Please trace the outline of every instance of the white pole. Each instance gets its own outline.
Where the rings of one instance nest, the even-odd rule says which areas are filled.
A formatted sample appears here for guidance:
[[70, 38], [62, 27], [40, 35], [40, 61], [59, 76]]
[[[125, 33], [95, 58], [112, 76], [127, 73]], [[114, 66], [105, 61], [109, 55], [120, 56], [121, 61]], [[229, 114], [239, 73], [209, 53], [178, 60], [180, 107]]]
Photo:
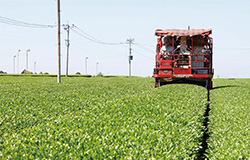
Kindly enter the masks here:
[[26, 74], [28, 74], [28, 52], [30, 52], [30, 50], [29, 48], [26, 52]]
[[86, 57], [85, 60], [85, 70], [87, 76], [87, 61], [88, 57]]
[[69, 44], [70, 46], [69, 39], [69, 34], [70, 26], [67, 24], [64, 29], [67, 31], [67, 38], [66, 42], [67, 50], [66, 65], [66, 75], [64, 76], [68, 77], [68, 71], [69, 57]]
[[133, 44], [134, 39], [130, 39], [132, 38], [128, 39], [127, 38], [127, 43], [129, 43], [129, 77], [131, 77], [131, 67], [132, 55], [132, 51], [131, 44]]
[[15, 61], [16, 55], [14, 55], [13, 60], [13, 72], [15, 75]]
[[19, 73], [19, 54], [21, 50], [18, 50], [17, 59], [17, 73]]
[[99, 63], [97, 61], [96, 66], [96, 76], [98, 73], [98, 65]]
[[69, 37], [69, 33], [70, 29], [74, 28], [74, 24], [73, 23], [71, 27], [69, 24], [65, 24], [67, 25], [63, 25], [65, 30], [67, 31], [67, 37], [66, 42], [67, 50], [66, 65], [66, 77], [68, 77], [68, 73], [69, 63], [69, 48], [70, 44]]
[[36, 60], [34, 63], [34, 73], [35, 75], [36, 65]]

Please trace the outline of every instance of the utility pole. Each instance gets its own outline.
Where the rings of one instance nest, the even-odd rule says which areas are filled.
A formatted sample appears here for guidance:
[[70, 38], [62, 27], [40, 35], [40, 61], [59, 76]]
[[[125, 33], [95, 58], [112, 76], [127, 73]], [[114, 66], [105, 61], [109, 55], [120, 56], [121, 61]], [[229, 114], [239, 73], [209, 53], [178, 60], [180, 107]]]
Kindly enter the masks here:
[[61, 42], [60, 37], [60, 0], [57, 0], [57, 28], [58, 32], [57, 36], [58, 38], [58, 69], [57, 82], [60, 83], [61, 83], [61, 49], [60, 40]]
[[69, 45], [70, 47], [69, 38], [69, 33], [70, 29], [74, 28], [74, 24], [71, 25], [71, 26], [68, 24], [64, 25], [63, 25], [65, 30], [67, 31], [67, 37], [66, 41], [67, 51], [66, 66], [66, 77], [68, 77], [68, 70], [69, 56]]
[[86, 76], [87, 74], [87, 61], [88, 57], [86, 57], [85, 60], [85, 66]]
[[35, 75], [36, 67], [36, 60], [34, 63], [34, 73]]
[[28, 74], [28, 52], [30, 52], [30, 50], [29, 48], [26, 52], [26, 74]]
[[13, 72], [15, 75], [15, 61], [16, 55], [14, 55], [13, 60]]
[[98, 65], [99, 63], [97, 61], [96, 66], [96, 75], [98, 75]]
[[133, 44], [134, 39], [129, 38], [131, 39], [127, 39], [127, 43], [129, 43], [129, 77], [131, 77], [131, 62], [133, 59], [132, 52], [131, 54], [132, 51], [131, 44]]
[[18, 50], [17, 59], [17, 73], [19, 73], [19, 54], [21, 50]]

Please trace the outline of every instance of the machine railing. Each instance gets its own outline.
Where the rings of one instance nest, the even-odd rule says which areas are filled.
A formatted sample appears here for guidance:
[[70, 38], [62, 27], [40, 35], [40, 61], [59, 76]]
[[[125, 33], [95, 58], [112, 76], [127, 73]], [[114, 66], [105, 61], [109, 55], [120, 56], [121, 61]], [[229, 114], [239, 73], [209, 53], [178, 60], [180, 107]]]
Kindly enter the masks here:
[[160, 70], [164, 70], [169, 69], [167, 70], [172, 70], [172, 74], [176, 73], [174, 71], [175, 69], [177, 74], [177, 69], [190, 70], [189, 74], [212, 74], [212, 68], [211, 70], [212, 64], [211, 66], [212, 58], [211, 60], [212, 57], [210, 53], [197, 54], [193, 54], [192, 53], [188, 54], [160, 54], [156, 55], [156, 69]]

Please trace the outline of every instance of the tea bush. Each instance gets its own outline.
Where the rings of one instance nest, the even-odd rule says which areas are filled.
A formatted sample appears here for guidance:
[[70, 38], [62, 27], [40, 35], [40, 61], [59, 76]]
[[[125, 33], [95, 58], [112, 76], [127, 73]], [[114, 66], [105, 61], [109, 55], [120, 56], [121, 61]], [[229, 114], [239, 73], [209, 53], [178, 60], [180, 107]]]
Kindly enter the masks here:
[[62, 84], [56, 84], [56, 77], [36, 77], [24, 76], [20, 77], [6, 76], [1, 76], [0, 81], [0, 153], [0, 159], [95, 159], [193, 159], [200, 146], [199, 139], [202, 134], [202, 124], [206, 101], [206, 89], [198, 86], [183, 84], [173, 84], [157, 88], [153, 88], [154, 82], [153, 78], [125, 77], [93, 77], [89, 78], [83, 77], [62, 77]]

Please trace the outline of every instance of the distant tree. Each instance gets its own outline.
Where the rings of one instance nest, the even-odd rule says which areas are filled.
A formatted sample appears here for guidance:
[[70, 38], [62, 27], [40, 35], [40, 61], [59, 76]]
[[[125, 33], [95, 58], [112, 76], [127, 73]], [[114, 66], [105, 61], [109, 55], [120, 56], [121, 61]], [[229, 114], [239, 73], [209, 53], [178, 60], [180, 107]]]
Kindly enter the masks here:
[[43, 74], [43, 72], [41, 72], [38, 74]]
[[46, 74], [50, 74], [47, 72], [43, 73]]
[[0, 74], [7, 74], [7, 72], [5, 72], [1, 70], [0, 69]]
[[104, 75], [100, 72], [96, 75], [99, 76], [100, 76], [100, 77]]
[[80, 72], [76, 72], [76, 75], [81, 75], [81, 73]]
[[[22, 74], [26, 74], [26, 70], [25, 69], [20, 73]], [[33, 74], [33, 72], [28, 71], [28, 74]]]

